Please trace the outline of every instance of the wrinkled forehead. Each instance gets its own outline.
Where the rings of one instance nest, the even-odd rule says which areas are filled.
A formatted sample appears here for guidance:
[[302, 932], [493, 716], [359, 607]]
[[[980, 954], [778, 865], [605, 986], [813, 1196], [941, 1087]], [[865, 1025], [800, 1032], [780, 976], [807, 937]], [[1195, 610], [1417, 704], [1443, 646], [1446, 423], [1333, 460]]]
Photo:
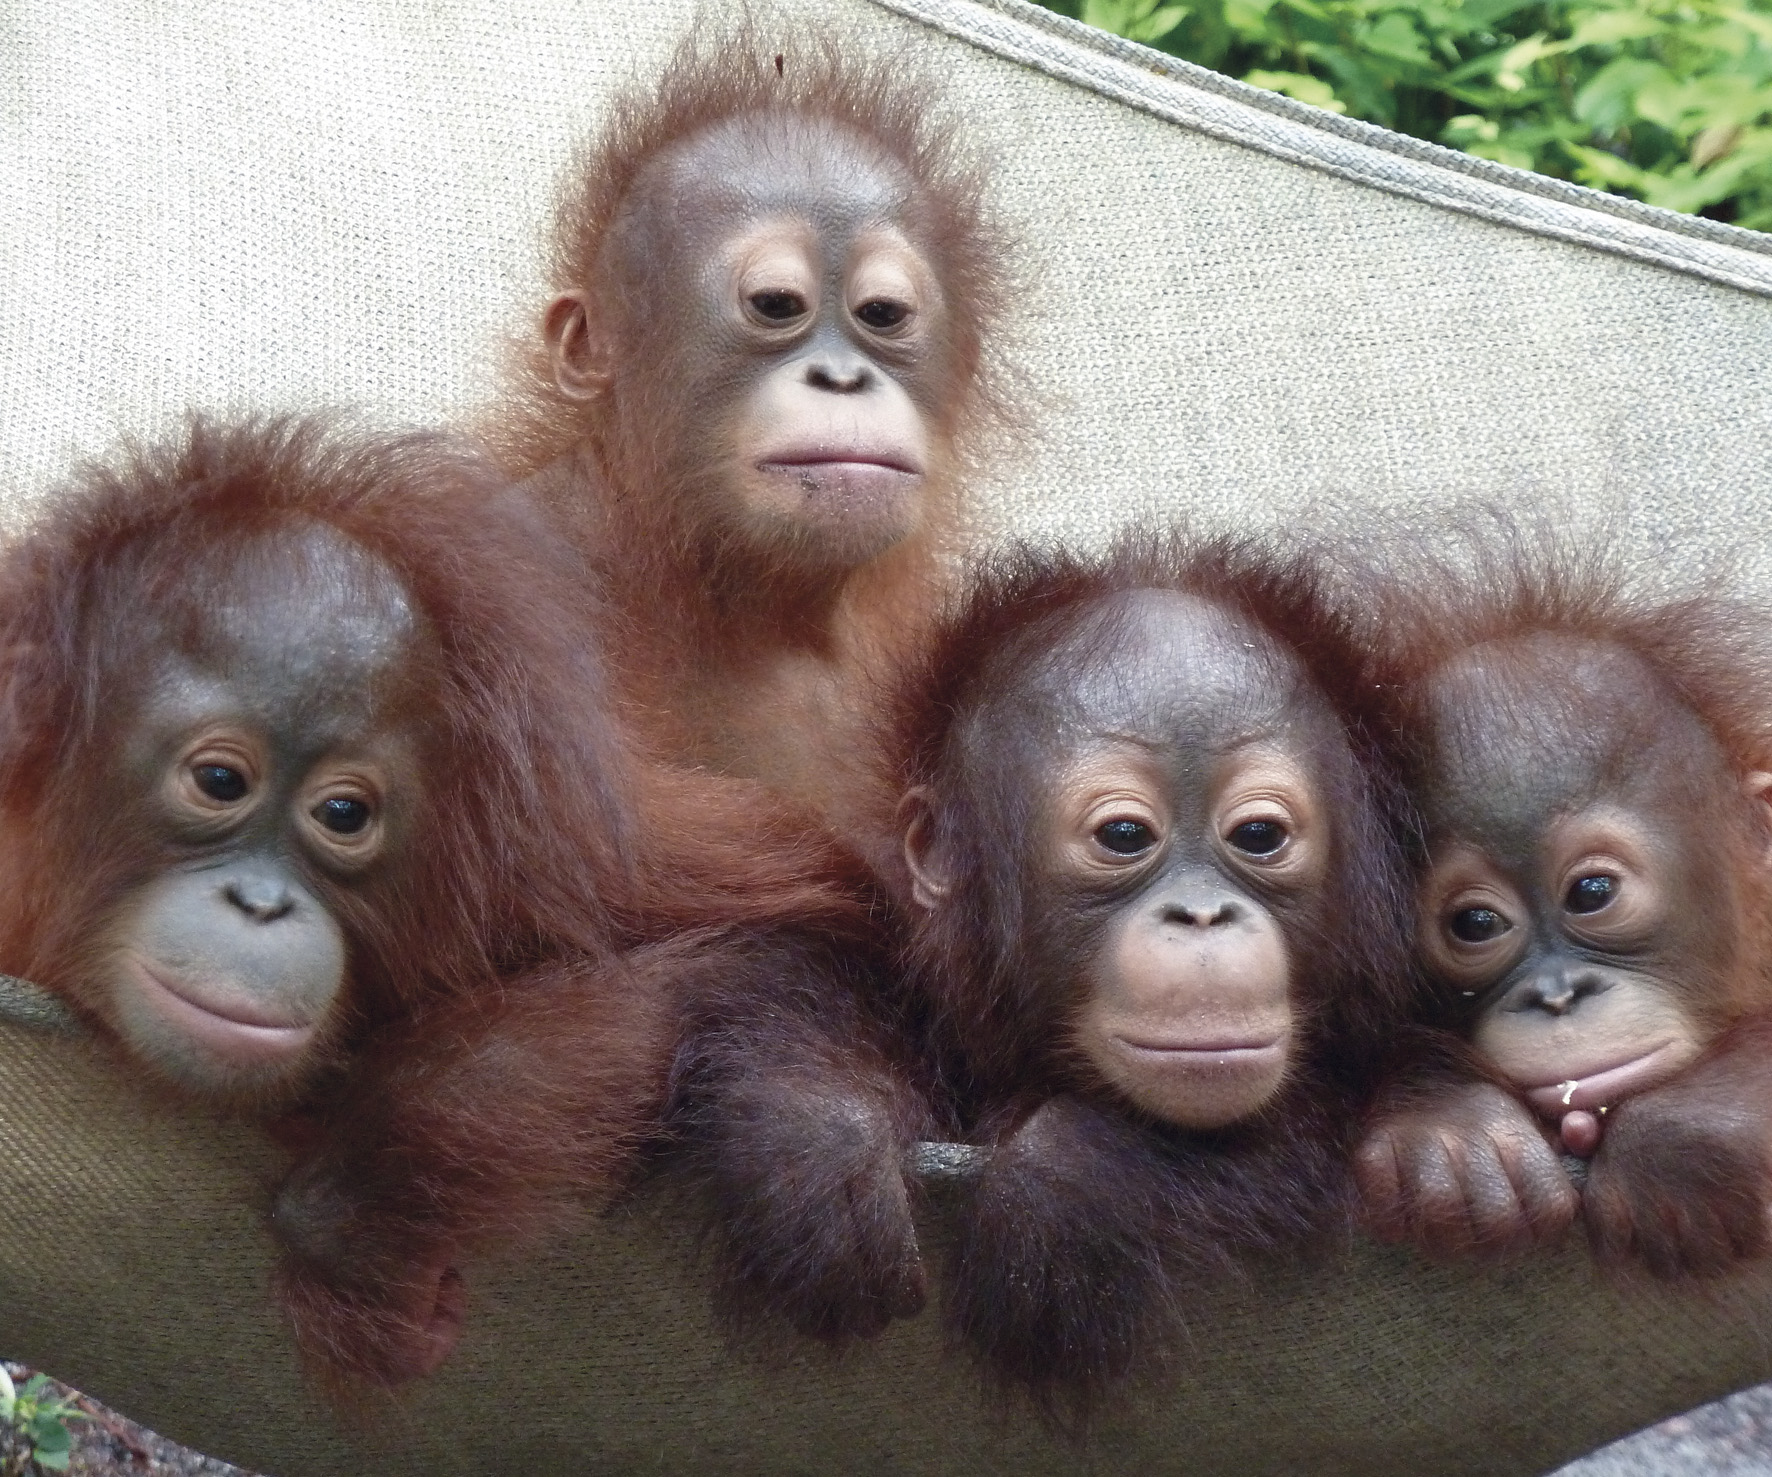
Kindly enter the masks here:
[[1604, 796], [1651, 800], [1699, 775], [1710, 779], [1727, 768], [1723, 753], [1705, 724], [1650, 664], [1626, 647], [1587, 637], [1543, 632], [1474, 646], [1448, 661], [1425, 680], [1423, 694], [1430, 731], [1430, 769], [1423, 782], [1431, 814], [1477, 827], [1532, 828]]
[[1094, 603], [1043, 651], [1032, 657], [1016, 685], [1025, 711], [1044, 715], [1056, 738], [1068, 747], [1091, 740], [1121, 738], [1148, 745], [1217, 751], [1291, 731], [1301, 724], [1310, 729], [1335, 727], [1327, 706], [1308, 682], [1297, 659], [1262, 630], [1211, 600], [1172, 591], [1148, 589], [1121, 592]]
[[698, 241], [738, 223], [779, 215], [806, 218], [826, 237], [849, 235], [898, 219], [909, 204], [913, 185], [905, 167], [866, 136], [840, 124], [787, 111], [748, 114], [723, 121], [665, 151], [641, 172], [632, 191], [630, 212], [635, 224], [664, 230], [674, 241]]

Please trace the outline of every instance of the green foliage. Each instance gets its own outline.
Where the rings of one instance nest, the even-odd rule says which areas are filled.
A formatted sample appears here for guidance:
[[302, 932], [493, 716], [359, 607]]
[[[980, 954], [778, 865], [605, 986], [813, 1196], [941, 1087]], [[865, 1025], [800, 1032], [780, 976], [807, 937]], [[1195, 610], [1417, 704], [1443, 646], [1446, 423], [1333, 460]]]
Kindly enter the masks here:
[[1505, 163], [1756, 229], [1772, 229], [1772, 0], [1303, 0], [1041, 0], [1051, 8], [1265, 88]]
[[28, 1463], [43, 1471], [67, 1471], [70, 1465], [72, 1442], [68, 1421], [89, 1418], [70, 1402], [47, 1391], [48, 1381], [43, 1374], [33, 1374], [22, 1387], [16, 1387], [7, 1370], [0, 1366], [0, 1425], [11, 1426], [19, 1452], [17, 1465], [8, 1464], [7, 1471], [22, 1471]]

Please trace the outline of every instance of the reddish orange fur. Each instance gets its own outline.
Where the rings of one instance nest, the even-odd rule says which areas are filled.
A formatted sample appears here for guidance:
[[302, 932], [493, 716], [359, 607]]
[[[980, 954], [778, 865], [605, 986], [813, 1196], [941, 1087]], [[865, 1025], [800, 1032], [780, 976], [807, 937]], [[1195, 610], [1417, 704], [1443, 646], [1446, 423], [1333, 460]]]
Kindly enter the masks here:
[[82, 800], [115, 739], [116, 697], [154, 653], [141, 649], [141, 609], [153, 605], [200, 629], [214, 565], [242, 538], [279, 527], [323, 522], [388, 562], [436, 636], [427, 675], [446, 721], [430, 726], [423, 759], [431, 805], [407, 866], [352, 914], [358, 1011], [369, 1020], [396, 1013], [439, 991], [458, 992], [564, 946], [588, 952], [604, 949], [620, 915], [633, 909], [626, 825], [630, 766], [609, 723], [585, 724], [583, 712], [601, 706], [599, 673], [559, 625], [531, 636], [529, 529], [483, 512], [494, 483], [487, 468], [419, 437], [377, 446], [327, 438], [314, 424], [286, 422], [228, 430], [195, 422], [185, 440], [158, 450], [131, 449], [112, 465], [91, 467], [50, 501], [36, 528], [10, 551], [0, 575], [0, 649], [8, 655], [0, 690], [0, 801], [14, 826], [22, 892], [1, 964], [53, 986], [76, 971], [81, 942], [122, 872], [139, 874], [157, 863], [112, 816], [92, 814]]
[[[830, 798], [810, 770], [847, 763], [827, 740], [825, 715], [794, 680], [775, 685], [777, 657], [805, 653], [817, 671], [866, 669], [911, 638], [938, 603], [963, 519], [959, 490], [1008, 432], [1025, 426], [1016, 377], [1002, 354], [1003, 322], [1014, 288], [1006, 239], [984, 203], [981, 171], [960, 146], [958, 120], [940, 115], [933, 82], [903, 52], [875, 54], [831, 32], [804, 28], [773, 44], [751, 23], [730, 31], [704, 28], [684, 43], [660, 77], [617, 96], [600, 132], [578, 155], [556, 214], [549, 271], [555, 290], [588, 292], [590, 322], [615, 345], [612, 387], [588, 405], [560, 392], [540, 332], [526, 352], [516, 402], [488, 433], [513, 472], [532, 475], [581, 536], [607, 600], [622, 684], [642, 721], [674, 750], [730, 771], [780, 779], [778, 733], [806, 735], [821, 759], [788, 761], [808, 783], [789, 786], [821, 806]], [[755, 114], [792, 117], [812, 129], [858, 132], [908, 171], [915, 189], [904, 216], [910, 234], [935, 267], [952, 320], [948, 375], [937, 399], [931, 440], [942, 454], [931, 468], [921, 529], [831, 586], [753, 547], [737, 548], [699, 512], [697, 464], [707, 454], [705, 407], [681, 405], [674, 368], [699, 345], [663, 341], [645, 306], [655, 283], [618, 264], [610, 240], [649, 161], [725, 120]]]
[[[1431, 1023], [1399, 1039], [1395, 1076], [1373, 1117], [1359, 1167], [1367, 1221], [1376, 1233], [1442, 1259], [1515, 1255], [1556, 1242], [1578, 1218], [1598, 1259], [1616, 1269], [1665, 1277], [1720, 1274], [1772, 1251], [1766, 1208], [1772, 1187], [1772, 875], [1765, 858], [1772, 831], [1731, 786], [1718, 799], [1722, 822], [1705, 839], [1729, 856], [1745, 968], [1728, 977], [1661, 978], [1712, 1039], [1704, 1055], [1668, 1082], [1610, 1106], [1594, 1155], [1576, 1177], [1556, 1138], [1499, 1070], [1465, 1041], [1457, 999], [1445, 981], [1425, 982], [1419, 1013]], [[1548, 634], [1623, 649], [1652, 670], [1666, 710], [1689, 709], [1708, 729], [1737, 778], [1772, 769], [1772, 615], [1700, 581], [1695, 593], [1663, 598], [1634, 588], [1608, 540], [1579, 541], [1553, 528], [1484, 514], [1450, 520], [1431, 546], [1418, 535], [1394, 531], [1364, 541], [1355, 568], [1372, 628], [1365, 682], [1381, 699], [1384, 731], [1410, 784], [1425, 785], [1434, 770], [1429, 682], [1444, 665], [1476, 646]], [[1506, 664], [1505, 646], [1490, 660]]]
[[871, 925], [853, 865], [755, 785], [669, 768], [638, 750], [612, 715], [575, 567], [560, 558], [545, 521], [486, 466], [425, 438], [361, 442], [303, 422], [254, 423], [230, 429], [199, 422], [162, 450], [133, 449], [65, 487], [0, 568], [0, 785], [18, 901], [0, 918], [1, 964], [92, 1008], [83, 988], [84, 949], [127, 890], [169, 863], [129, 814], [96, 813], [87, 796], [128, 724], [135, 677], [155, 669], [144, 608], [205, 628], [219, 562], [245, 536], [312, 523], [328, 525], [390, 566], [422, 620], [426, 721], [418, 758], [426, 801], [405, 860], [356, 897], [311, 877], [349, 937], [351, 979], [334, 1062], [312, 1085], [304, 1111], [278, 1125], [299, 1161], [278, 1202], [275, 1223], [288, 1253], [279, 1288], [308, 1363], [341, 1398], [419, 1372], [444, 1269], [463, 1255], [502, 1250], [553, 1225], [568, 1202], [618, 1186], [657, 1125], [688, 979], [727, 949], [765, 950], [773, 929], [802, 926], [834, 939], [866, 937]]

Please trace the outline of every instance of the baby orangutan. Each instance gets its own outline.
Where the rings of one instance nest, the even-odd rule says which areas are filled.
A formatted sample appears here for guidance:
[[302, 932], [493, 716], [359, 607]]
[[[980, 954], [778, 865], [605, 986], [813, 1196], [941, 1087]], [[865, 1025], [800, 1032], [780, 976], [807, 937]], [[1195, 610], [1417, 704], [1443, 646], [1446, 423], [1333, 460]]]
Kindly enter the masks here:
[[125, 452], [72, 478], [0, 564], [0, 868], [0, 967], [57, 993], [121, 1049], [135, 1077], [218, 1106], [283, 1121], [297, 1164], [276, 1199], [281, 1298], [305, 1357], [338, 1391], [425, 1374], [454, 1346], [465, 1307], [459, 1260], [518, 1238], [560, 1200], [616, 1180], [659, 1111], [676, 1014], [667, 989], [639, 990], [616, 964], [620, 923], [643, 906], [625, 817], [636, 798], [620, 732], [606, 715], [594, 657], [550, 592], [533, 525], [496, 499], [497, 477], [435, 441], [352, 438], [305, 421], [192, 423], [184, 436]]
[[455, 1346], [467, 1308], [462, 1264], [507, 1249], [625, 1181], [664, 1104], [683, 995], [696, 971], [732, 975], [731, 951], [766, 975], [803, 926], [822, 941], [867, 910], [812, 836], [755, 787], [664, 769], [630, 746], [605, 692], [581, 593], [534, 517], [484, 466], [425, 439], [363, 440], [300, 421], [192, 425], [185, 436], [75, 477], [0, 565], [0, 967], [57, 993], [121, 1050], [132, 1075], [217, 1106], [274, 1119], [296, 1162], [272, 1201], [281, 1301], [309, 1365], [340, 1395], [428, 1374]]
[[964, 483], [1022, 410], [999, 359], [1000, 324], [1011, 296], [1011, 266], [955, 121], [943, 118], [935, 88], [904, 55], [876, 55], [853, 36], [807, 27], [767, 46], [754, 26], [698, 29], [659, 76], [618, 96], [558, 210], [552, 269], [556, 286], [522, 399], [494, 430], [511, 463], [579, 535], [600, 592], [623, 629], [610, 655], [633, 712], [673, 751], [721, 771], [761, 778], [840, 820], [851, 812], [870, 730], [857, 722], [856, 678], [923, 625], [943, 586]]
[[[1708, 600], [1654, 606], [1625, 598], [1605, 576], [1556, 578], [1516, 567], [1474, 592], [1448, 580], [1395, 613], [1381, 680], [1391, 694], [1428, 848], [1419, 897], [1419, 946], [1440, 1038], [1392, 1094], [1359, 1155], [1359, 1176], [1374, 1229], [1440, 1256], [1507, 1252], [1555, 1238], [1579, 1215], [1605, 1263], [1639, 1262], [1657, 1276], [1715, 1273], [1767, 1250], [1772, 1179], [1772, 991], [1766, 930], [1772, 919], [1772, 755], [1764, 646], [1743, 643], [1745, 613]], [[1579, 1193], [1557, 1149], [1589, 1161]]]
[[1346, 1165], [1377, 1043], [1404, 997], [1405, 917], [1394, 828], [1361, 756], [1353, 655], [1307, 570], [1240, 543], [1133, 543], [1102, 562], [1023, 553], [993, 566], [903, 692], [901, 738], [905, 851], [915, 912], [909, 971], [930, 1016], [934, 1050], [967, 1132], [989, 1151], [967, 1198], [947, 1308], [956, 1336], [982, 1356], [991, 1374], [1027, 1386], [1047, 1407], [1083, 1412], [1105, 1382], [1137, 1372], [1171, 1348], [1192, 1281], [1223, 1271], [1238, 1253], [1305, 1247], [1340, 1225], [1347, 1203]]

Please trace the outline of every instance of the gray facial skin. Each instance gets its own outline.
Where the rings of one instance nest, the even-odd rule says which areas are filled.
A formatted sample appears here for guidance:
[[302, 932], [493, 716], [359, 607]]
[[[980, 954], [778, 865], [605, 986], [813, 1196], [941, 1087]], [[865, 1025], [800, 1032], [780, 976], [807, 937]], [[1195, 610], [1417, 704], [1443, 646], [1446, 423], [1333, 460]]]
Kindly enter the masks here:
[[[1086, 916], [1094, 936], [1042, 942], [1033, 956], [1090, 960], [1074, 1027], [1076, 1048], [1108, 1084], [1153, 1115], [1192, 1129], [1219, 1127], [1248, 1117], [1280, 1091], [1298, 1047], [1292, 960], [1276, 911], [1304, 903], [1329, 866], [1331, 844], [1318, 758], [1346, 746], [1334, 717], [1306, 686], [1294, 660], [1265, 635], [1205, 600], [1166, 591], [1137, 591], [1109, 601], [1054, 649], [1020, 689], [1024, 696], [980, 717], [975, 738], [1014, 756], [1002, 775], [1007, 791], [1042, 796], [1033, 834], [1042, 841], [1031, 895], [1046, 899], [1052, 917]], [[1017, 755], [1009, 733], [1049, 735]]]
[[611, 252], [652, 321], [645, 331], [674, 346], [671, 373], [705, 430], [676, 444], [701, 445], [722, 465], [712, 483], [737, 495], [712, 513], [734, 519], [747, 540], [810, 563], [849, 567], [866, 562], [917, 530], [935, 450], [929, 427], [941, 409], [945, 324], [939, 284], [914, 242], [912, 186], [905, 170], [865, 138], [786, 114], [731, 119], [665, 153], [640, 174]]
[[324, 1057], [336, 1024], [347, 968], [347, 941], [314, 880], [359, 887], [395, 852], [412, 805], [413, 737], [399, 706], [413, 658], [415, 619], [390, 571], [328, 529], [317, 528], [248, 544], [197, 638], [166, 630], [167, 658], [148, 681], [116, 770], [117, 802], [157, 828], [173, 861], [119, 906], [95, 981], [97, 1005], [133, 1049], [179, 1082], [207, 1093], [263, 1101], [294, 1087]]
[[1433, 750], [1421, 798], [1430, 831], [1432, 866], [1422, 897], [1422, 945], [1429, 966], [1477, 1010], [1471, 1038], [1547, 1118], [1604, 1107], [1667, 1079], [1695, 1058], [1713, 1028], [1702, 1017], [1701, 1002], [1728, 1002], [1742, 962], [1741, 897], [1734, 870], [1749, 843], [1749, 801], [1710, 732], [1645, 663], [1623, 648], [1565, 635], [1540, 634], [1473, 648], [1429, 679]]

